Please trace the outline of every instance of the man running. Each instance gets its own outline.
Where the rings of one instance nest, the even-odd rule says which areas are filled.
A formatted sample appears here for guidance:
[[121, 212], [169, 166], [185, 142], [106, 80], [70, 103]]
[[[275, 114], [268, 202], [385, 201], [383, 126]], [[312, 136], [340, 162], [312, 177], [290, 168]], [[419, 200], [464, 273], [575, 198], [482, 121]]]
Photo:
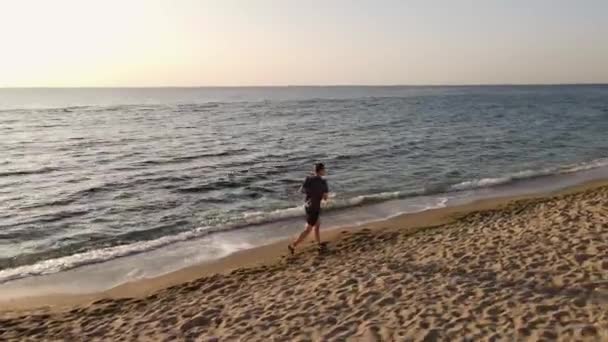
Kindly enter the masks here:
[[306, 177], [300, 189], [301, 192], [305, 194], [306, 198], [305, 206], [306, 218], [307, 223], [304, 230], [293, 243], [288, 245], [289, 252], [293, 255], [295, 251], [296, 246], [304, 240], [309, 235], [310, 231], [314, 228], [315, 239], [319, 247], [319, 250], [322, 251], [323, 247], [320, 240], [320, 232], [319, 234], [320, 222], [319, 218], [321, 211], [321, 200], [327, 200], [328, 192], [328, 186], [326, 180], [322, 178], [326, 173], [325, 167], [323, 163], [316, 163], [314, 167], [314, 175]]

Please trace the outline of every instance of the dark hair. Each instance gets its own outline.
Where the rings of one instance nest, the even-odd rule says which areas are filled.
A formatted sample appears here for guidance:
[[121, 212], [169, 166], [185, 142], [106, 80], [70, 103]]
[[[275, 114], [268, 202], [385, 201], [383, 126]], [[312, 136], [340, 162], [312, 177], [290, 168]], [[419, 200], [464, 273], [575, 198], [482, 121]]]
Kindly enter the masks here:
[[325, 165], [322, 163], [316, 163], [315, 166], [315, 172], [317, 173], [325, 169]]

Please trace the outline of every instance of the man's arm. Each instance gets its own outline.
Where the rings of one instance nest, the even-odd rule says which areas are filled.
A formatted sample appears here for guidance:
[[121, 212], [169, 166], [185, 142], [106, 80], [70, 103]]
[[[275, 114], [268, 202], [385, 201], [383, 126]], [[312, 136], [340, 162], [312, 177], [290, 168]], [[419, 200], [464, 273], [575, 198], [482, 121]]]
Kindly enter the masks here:
[[323, 182], [324, 187], [323, 188], [323, 192], [322, 199], [327, 202], [328, 196], [329, 191], [328, 186], [326, 181]]
[[309, 179], [310, 178], [306, 177], [299, 189], [299, 192], [305, 194], [306, 194], [308, 186]]

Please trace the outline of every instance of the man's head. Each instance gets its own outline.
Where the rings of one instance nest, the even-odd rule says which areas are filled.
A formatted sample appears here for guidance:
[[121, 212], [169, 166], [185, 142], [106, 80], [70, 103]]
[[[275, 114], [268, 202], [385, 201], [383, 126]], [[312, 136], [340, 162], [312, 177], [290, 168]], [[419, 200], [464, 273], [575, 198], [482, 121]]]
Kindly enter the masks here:
[[320, 176], [324, 176], [326, 173], [325, 167], [323, 163], [316, 163], [314, 167], [315, 174], [316, 174]]

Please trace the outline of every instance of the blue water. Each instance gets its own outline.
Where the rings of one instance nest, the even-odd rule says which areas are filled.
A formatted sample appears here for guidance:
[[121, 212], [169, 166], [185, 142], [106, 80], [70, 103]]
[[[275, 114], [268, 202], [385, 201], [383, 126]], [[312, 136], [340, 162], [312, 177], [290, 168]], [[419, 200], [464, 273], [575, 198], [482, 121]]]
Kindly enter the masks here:
[[147, 89], [0, 89], [0, 281], [19, 277], [18, 267], [25, 274], [61, 271], [79, 265], [148, 251], [180, 240], [198, 238], [222, 231], [250, 229], [251, 224], [269, 223], [302, 215], [298, 186], [316, 161], [323, 161], [328, 167], [331, 196], [328, 212], [396, 199], [419, 198], [429, 195], [514, 183], [524, 179], [581, 171], [608, 165], [608, 85], [579, 86], [380, 87], [189, 88]]

